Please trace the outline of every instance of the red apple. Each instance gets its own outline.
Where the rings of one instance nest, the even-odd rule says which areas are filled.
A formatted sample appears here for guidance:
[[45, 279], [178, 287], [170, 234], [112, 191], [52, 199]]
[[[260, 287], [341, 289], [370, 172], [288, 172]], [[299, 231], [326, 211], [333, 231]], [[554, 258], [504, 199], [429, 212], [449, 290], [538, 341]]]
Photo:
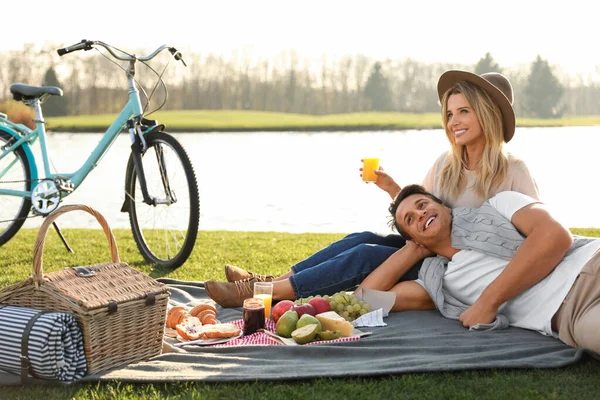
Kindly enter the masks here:
[[293, 301], [287, 300], [283, 300], [278, 302], [273, 306], [271, 314], [272, 319], [276, 322], [277, 322], [282, 315], [287, 311], [289, 310], [295, 305]]
[[326, 299], [318, 297], [317, 297], [310, 300], [308, 303], [314, 307], [316, 314], [318, 314], [326, 312], [331, 311], [330, 303]]
[[317, 315], [316, 314], [315, 309], [311, 304], [307, 303], [302, 303], [304, 304], [295, 304], [292, 308], [292, 310], [297, 312], [299, 319], [302, 315], [306, 314], [309, 314], [313, 316]]

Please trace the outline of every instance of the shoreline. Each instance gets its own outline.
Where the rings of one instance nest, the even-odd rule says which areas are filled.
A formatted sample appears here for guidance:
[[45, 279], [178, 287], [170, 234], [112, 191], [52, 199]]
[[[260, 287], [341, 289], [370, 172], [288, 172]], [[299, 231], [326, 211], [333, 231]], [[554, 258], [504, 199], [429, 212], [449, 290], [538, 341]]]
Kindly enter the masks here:
[[[245, 133], [280, 133], [284, 132], [295, 133], [323, 133], [346, 132], [366, 132], [389, 131], [415, 131], [440, 129], [444, 129], [439, 126], [429, 126], [401, 127], [393, 125], [352, 125], [350, 126], [316, 126], [294, 127], [229, 127], [223, 128], [205, 127], [172, 127], [166, 126], [163, 132], [172, 133]], [[53, 133], [96, 133], [103, 134], [107, 127], [59, 127], [49, 127], [48, 132]], [[534, 125], [517, 125], [517, 128], [547, 128], [570, 127], [600, 126], [600, 125], [566, 125], [562, 124], [548, 125]], [[127, 133], [124, 129], [121, 134]]]
[[[366, 131], [370, 132], [379, 131], [397, 131], [420, 130], [443, 129], [439, 126], [423, 127], [400, 127], [393, 125], [370, 125], [366, 126], [316, 126], [294, 127], [248, 127], [206, 128], [198, 127], [192, 128], [172, 127], [166, 126], [164, 132], [181, 133], [220, 133], [243, 132], [255, 133], [258, 132], [270, 132], [274, 133], [287, 132], [298, 132], [302, 133], [309, 132], [323, 132], [327, 133], [336, 132], [357, 132]], [[68, 127], [70, 128], [56, 127], [51, 127], [48, 132], [73, 133], [103, 133], [105, 127], [78, 128]], [[122, 133], [127, 133], [124, 129]]]
[[[439, 113], [427, 113], [419, 114], [409, 113], [379, 112], [320, 115], [307, 115], [271, 112], [223, 110], [178, 110], [176, 111], [164, 111], [151, 115], [157, 124], [166, 125], [166, 132], [188, 132], [192, 133], [223, 132], [358, 132], [420, 130], [443, 129]], [[47, 119], [47, 128], [52, 131], [76, 133], [95, 132], [103, 132], [114, 122], [115, 114], [103, 114], [103, 115], [52, 117]], [[532, 127], [600, 126], [600, 116], [581, 116], [547, 120], [524, 118], [517, 119], [517, 128]]]

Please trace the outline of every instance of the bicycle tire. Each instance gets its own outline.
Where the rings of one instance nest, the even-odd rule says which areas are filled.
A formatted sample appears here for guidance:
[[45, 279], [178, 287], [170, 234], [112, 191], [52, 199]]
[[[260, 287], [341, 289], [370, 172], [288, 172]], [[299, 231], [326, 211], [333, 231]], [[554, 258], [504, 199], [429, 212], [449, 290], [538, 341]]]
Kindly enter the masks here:
[[[0, 195], [0, 221], [4, 221], [8, 220], [10, 222], [0, 222], [0, 246], [6, 243], [17, 233], [24, 223], [31, 209], [31, 198], [19, 197], [4, 195]], [[25, 152], [22, 147], [18, 147], [12, 152], [13, 156], [8, 155], [0, 161], [0, 171], [4, 171], [11, 163], [12, 165], [0, 179], [2, 187], [8, 187], [18, 190], [31, 190], [31, 168]], [[14, 137], [4, 131], [0, 131], [0, 149]]]
[[[164, 132], [146, 134], [147, 149], [142, 155], [142, 162], [150, 196], [156, 198], [166, 198], [162, 176], [157, 155], [161, 154], [165, 161], [168, 181], [177, 200], [172, 204], [149, 205], [144, 202], [132, 154], [130, 156], [126, 171], [126, 210], [129, 214], [130, 223], [135, 242], [140, 252], [146, 261], [166, 268], [175, 269], [182, 265], [189, 257], [195, 245], [198, 229], [200, 212], [198, 187], [194, 170], [186, 151], [174, 137]], [[185, 182], [181, 182], [181, 173]]]

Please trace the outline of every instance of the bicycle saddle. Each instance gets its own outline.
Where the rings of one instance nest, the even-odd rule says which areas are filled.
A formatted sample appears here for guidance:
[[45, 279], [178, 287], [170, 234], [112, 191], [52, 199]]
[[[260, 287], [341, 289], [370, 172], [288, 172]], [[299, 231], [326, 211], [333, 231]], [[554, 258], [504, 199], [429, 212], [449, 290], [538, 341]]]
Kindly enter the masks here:
[[13, 95], [14, 100], [19, 101], [23, 98], [34, 98], [39, 97], [45, 94], [63, 96], [63, 92], [61, 88], [50, 86], [32, 86], [20, 83], [15, 83], [10, 86], [10, 90]]

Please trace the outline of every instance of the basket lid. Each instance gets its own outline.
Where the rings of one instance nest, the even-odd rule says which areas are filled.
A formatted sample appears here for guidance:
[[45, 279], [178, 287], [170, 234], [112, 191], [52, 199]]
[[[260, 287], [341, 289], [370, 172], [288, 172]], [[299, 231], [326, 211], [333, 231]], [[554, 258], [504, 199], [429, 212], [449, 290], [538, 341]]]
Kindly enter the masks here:
[[163, 284], [123, 262], [117, 263], [110, 262], [86, 267], [90, 270], [95, 271], [94, 275], [85, 277], [79, 276], [74, 268], [70, 268], [44, 275], [44, 281], [41, 286], [47, 292], [55, 292], [55, 295], [67, 298], [87, 311], [107, 306], [111, 303], [121, 304], [125, 302], [146, 299], [150, 294], [157, 295], [170, 292]]
[[[116, 242], [114, 236], [106, 220], [100, 213], [88, 206], [74, 204], [61, 206], [46, 217], [41, 226], [34, 245], [33, 268], [32, 276], [17, 287], [28, 286], [33, 282], [33, 290], [41, 292], [72, 304], [76, 304], [84, 310], [92, 310], [107, 306], [112, 310], [116, 304], [143, 299], [149, 299], [153, 303], [157, 295], [165, 293], [168, 297], [169, 291], [165, 286], [147, 275], [120, 261]], [[84, 211], [95, 217], [103, 229], [109, 244], [112, 262], [86, 267], [87, 273], [82, 277], [73, 267], [47, 274], [43, 274], [43, 253], [47, 232], [52, 223], [61, 215], [75, 210]], [[2, 291], [8, 294], [13, 288]]]

